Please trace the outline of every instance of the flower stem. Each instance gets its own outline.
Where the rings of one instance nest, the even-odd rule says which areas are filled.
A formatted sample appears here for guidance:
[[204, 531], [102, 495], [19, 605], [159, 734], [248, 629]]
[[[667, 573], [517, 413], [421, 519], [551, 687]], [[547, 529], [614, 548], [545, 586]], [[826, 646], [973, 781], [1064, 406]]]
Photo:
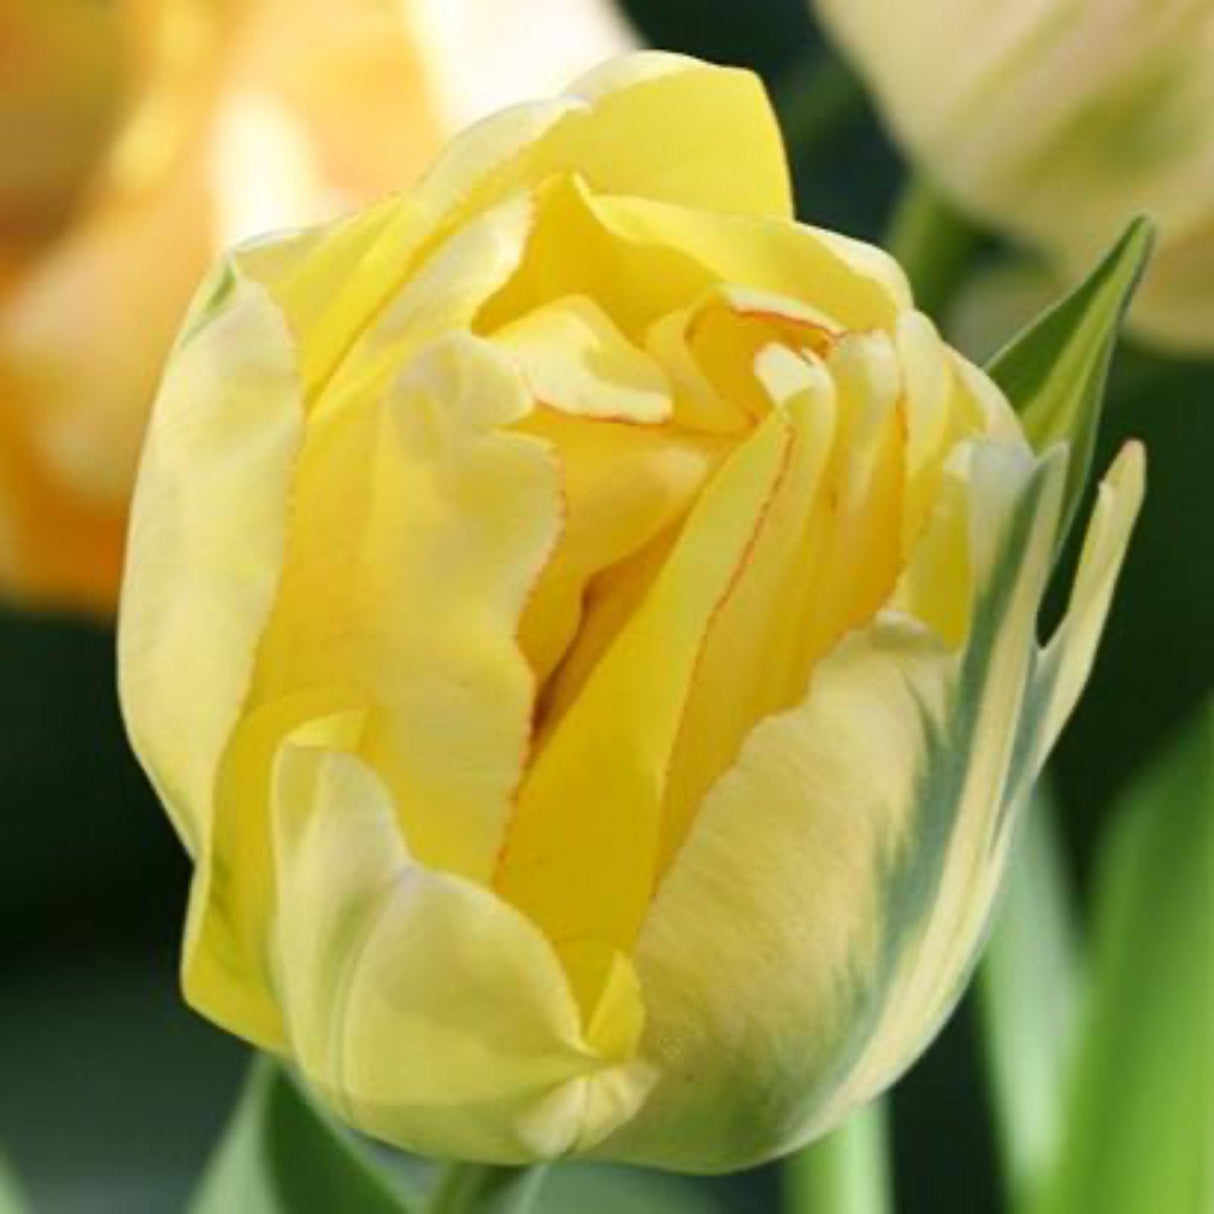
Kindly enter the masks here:
[[823, 151], [844, 134], [865, 111], [867, 100], [862, 86], [852, 71], [841, 60], [821, 52], [794, 68], [774, 89], [774, 99], [785, 141], [796, 161], [803, 162]]
[[442, 1175], [427, 1207], [427, 1214], [528, 1214], [546, 1171], [544, 1166], [512, 1167], [456, 1162], [449, 1165]]
[[964, 279], [972, 257], [983, 239], [982, 230], [957, 209], [931, 182], [919, 175], [913, 175], [904, 188], [895, 208], [885, 243], [887, 248], [900, 263], [910, 279], [918, 307], [938, 321]]
[[878, 1101], [853, 1113], [846, 1122], [827, 1137], [791, 1157], [784, 1166], [784, 1214], [890, 1214], [894, 1208], [888, 1149], [888, 1136], [885, 1105]]
[[1028, 810], [1019, 849], [1012, 857], [1007, 891], [978, 977], [988, 1070], [1005, 1182], [1015, 1209], [1030, 1209], [1060, 1146], [1067, 1080], [1083, 983], [1081, 949], [1054, 802], [1041, 790]]

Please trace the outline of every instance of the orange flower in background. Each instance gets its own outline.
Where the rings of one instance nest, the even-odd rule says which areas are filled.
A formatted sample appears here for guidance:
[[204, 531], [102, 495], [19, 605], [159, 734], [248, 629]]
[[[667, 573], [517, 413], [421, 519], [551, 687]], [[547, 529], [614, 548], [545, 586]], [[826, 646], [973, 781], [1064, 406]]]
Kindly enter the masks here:
[[83, 5], [71, 0], [15, 0], [0, 19], [0, 592], [21, 604], [110, 611], [116, 599], [130, 492], [150, 401], [189, 296], [219, 248], [255, 233], [317, 220], [409, 184], [455, 129], [483, 113], [553, 85], [632, 40], [605, 0], [357, 0], [121, 0], [109, 5]]

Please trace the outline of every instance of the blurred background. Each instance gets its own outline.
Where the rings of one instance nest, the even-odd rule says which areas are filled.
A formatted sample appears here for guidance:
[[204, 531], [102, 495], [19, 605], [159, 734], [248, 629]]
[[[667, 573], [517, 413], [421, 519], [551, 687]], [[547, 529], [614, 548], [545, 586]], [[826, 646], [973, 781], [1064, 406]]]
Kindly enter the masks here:
[[[178, 996], [176, 966], [189, 871], [186, 858], [125, 744], [115, 697], [112, 618], [126, 493], [155, 369], [194, 281], [219, 243], [262, 227], [312, 218], [409, 182], [455, 126], [504, 101], [550, 92], [595, 60], [633, 40], [756, 69], [771, 87], [792, 140], [801, 218], [871, 240], [881, 238], [905, 171], [874, 110], [841, 80], [829, 137], [806, 118], [803, 97], [830, 58], [804, 0], [631, 0], [627, 3], [419, 4], [412, 26], [383, 3], [233, 0], [171, 6], [103, 0], [0, 0], [0, 503], [0, 724], [0, 1140], [35, 1208], [54, 1214], [131, 1214], [180, 1209], [230, 1110], [247, 1060], [243, 1048], [189, 1012]], [[1129, 434], [1147, 441], [1151, 488], [1095, 675], [1053, 765], [1068, 858], [1083, 899], [1115, 796], [1209, 692], [1214, 672], [1214, 571], [1207, 531], [1214, 514], [1214, 363], [1163, 357], [1127, 343], [1116, 364], [1098, 468]], [[941, 1214], [1003, 1210], [971, 998], [892, 1097], [899, 1208]], [[702, 1184], [721, 1211], [754, 1209], [775, 1191], [771, 1170]]]

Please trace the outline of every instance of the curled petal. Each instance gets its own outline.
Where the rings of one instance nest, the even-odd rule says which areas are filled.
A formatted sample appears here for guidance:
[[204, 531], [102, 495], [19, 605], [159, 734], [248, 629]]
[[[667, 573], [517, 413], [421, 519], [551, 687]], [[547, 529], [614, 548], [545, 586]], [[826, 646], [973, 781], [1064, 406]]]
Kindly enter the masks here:
[[311, 739], [334, 724], [327, 723], [286, 744], [276, 764], [273, 819], [277, 895], [284, 912], [277, 917], [270, 960], [292, 1052], [307, 1079], [354, 1124], [378, 1136], [425, 1153], [513, 1163], [557, 1155], [598, 1139], [634, 1110], [651, 1082], [646, 1068], [630, 1061], [637, 1037], [598, 1041], [585, 1032], [558, 958], [541, 932], [522, 915], [479, 885], [419, 865], [405, 849], [386, 790], [357, 758], [315, 745]]
[[201, 289], [154, 409], [138, 483], [127, 557], [119, 646], [121, 694], [128, 730], [185, 844], [196, 854], [209, 839], [216, 774], [221, 755], [250, 685], [258, 640], [270, 612], [284, 558], [288, 483], [303, 434], [303, 413], [295, 349], [283, 319], [265, 289], [244, 274], [238, 261], [230, 261]]

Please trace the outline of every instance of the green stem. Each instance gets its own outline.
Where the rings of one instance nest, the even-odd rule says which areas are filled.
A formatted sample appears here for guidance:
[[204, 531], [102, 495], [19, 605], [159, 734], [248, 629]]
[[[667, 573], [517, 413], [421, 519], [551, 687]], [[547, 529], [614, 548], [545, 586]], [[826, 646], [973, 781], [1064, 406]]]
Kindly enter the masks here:
[[1005, 898], [981, 968], [979, 984], [986, 1055], [1005, 1183], [1014, 1209], [1026, 1209], [1049, 1169], [1062, 1131], [1066, 1086], [1081, 980], [1078, 939], [1053, 802], [1040, 793], [1028, 809], [1019, 849], [1013, 854]]
[[793, 70], [775, 89], [775, 104], [785, 141], [797, 161], [806, 160], [824, 151], [863, 115], [868, 104], [865, 92], [857, 77], [842, 61], [826, 54], [818, 54]]
[[887, 1118], [884, 1104], [878, 1101], [853, 1113], [847, 1121], [830, 1135], [790, 1158], [784, 1165], [784, 1214], [889, 1214], [893, 1209], [892, 1180], [889, 1163]]
[[428, 1214], [525, 1214], [530, 1210], [545, 1173], [545, 1167], [509, 1167], [455, 1162], [449, 1165], [441, 1177], [427, 1208]]
[[911, 282], [918, 308], [939, 320], [965, 277], [972, 257], [983, 239], [983, 231], [964, 215], [927, 179], [917, 175], [910, 178], [896, 206], [886, 240], [886, 246], [903, 267]]

